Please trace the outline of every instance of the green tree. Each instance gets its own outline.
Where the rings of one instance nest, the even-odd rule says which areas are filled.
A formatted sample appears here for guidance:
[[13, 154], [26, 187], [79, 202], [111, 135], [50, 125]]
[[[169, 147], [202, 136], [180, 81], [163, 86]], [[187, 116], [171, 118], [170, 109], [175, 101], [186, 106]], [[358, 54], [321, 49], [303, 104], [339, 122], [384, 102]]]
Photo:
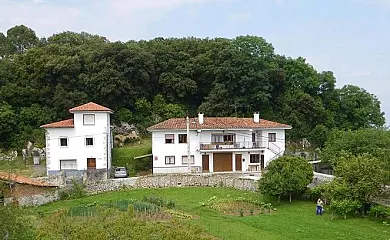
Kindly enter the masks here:
[[331, 132], [328, 139], [322, 152], [322, 159], [326, 162], [330, 163], [333, 167], [337, 167], [338, 163], [345, 152], [350, 154], [354, 156], [362, 155], [367, 153], [383, 162], [384, 166], [388, 169], [390, 169], [390, 150], [388, 147], [390, 144], [390, 131], [383, 129], [366, 128], [368, 129], [361, 129], [353, 131], [342, 131], [340, 130]]
[[362, 88], [356, 86], [350, 85], [346, 85], [338, 91], [339, 102], [338, 107], [335, 118], [337, 126], [342, 129], [349, 129], [354, 130], [362, 128], [378, 127], [382, 127], [385, 123], [385, 119], [384, 114], [381, 110], [380, 106], [380, 102], [375, 95], [371, 94]]
[[30, 48], [36, 46], [39, 42], [39, 40], [33, 30], [23, 25], [19, 25], [9, 29], [7, 32], [7, 38], [12, 45], [13, 45], [13, 49], [15, 53], [23, 53]]
[[329, 131], [327, 127], [321, 124], [319, 125], [318, 125], [309, 133], [308, 138], [309, 141], [313, 147], [318, 148], [323, 148], [327, 139], [328, 139]]
[[17, 117], [13, 109], [8, 103], [4, 102], [0, 102], [0, 143], [2, 143], [0, 146], [7, 147], [10, 145], [10, 141], [11, 137], [14, 133], [14, 130], [16, 126], [17, 122]]
[[331, 196], [332, 200], [343, 200], [347, 199], [357, 201], [362, 205], [369, 203], [376, 197], [380, 195], [382, 188], [387, 181], [390, 175], [390, 173], [384, 166], [385, 164], [376, 158], [371, 156], [368, 154], [364, 154], [356, 156], [346, 154], [340, 158], [339, 163], [335, 169], [335, 175], [337, 178], [331, 183]]
[[288, 156], [284, 156], [270, 162], [267, 168], [267, 170], [259, 181], [259, 189], [262, 194], [274, 196], [278, 196], [280, 201], [280, 196], [289, 196], [289, 201], [291, 202], [293, 194], [301, 194], [307, 187], [312, 181], [313, 177], [313, 170], [311, 166], [304, 158]]

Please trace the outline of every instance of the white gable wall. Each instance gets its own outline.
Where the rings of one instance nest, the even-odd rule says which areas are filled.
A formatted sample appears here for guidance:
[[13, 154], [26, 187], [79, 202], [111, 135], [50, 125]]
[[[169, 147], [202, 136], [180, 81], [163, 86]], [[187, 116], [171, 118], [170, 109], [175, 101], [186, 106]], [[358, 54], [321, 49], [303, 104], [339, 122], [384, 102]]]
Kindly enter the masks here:
[[[110, 166], [111, 156], [110, 118], [109, 113], [103, 112], [105, 113], [98, 112], [94, 113], [76, 112], [74, 115], [74, 128], [48, 128], [46, 134], [47, 167], [48, 174], [60, 171], [60, 160], [68, 160], [77, 159], [77, 170], [87, 170], [87, 158], [96, 158], [96, 169], [105, 169]], [[95, 125], [83, 125], [83, 114], [95, 114]], [[60, 147], [60, 138], [63, 137], [68, 138], [68, 147]], [[86, 137], [93, 137], [93, 146], [86, 146]]]

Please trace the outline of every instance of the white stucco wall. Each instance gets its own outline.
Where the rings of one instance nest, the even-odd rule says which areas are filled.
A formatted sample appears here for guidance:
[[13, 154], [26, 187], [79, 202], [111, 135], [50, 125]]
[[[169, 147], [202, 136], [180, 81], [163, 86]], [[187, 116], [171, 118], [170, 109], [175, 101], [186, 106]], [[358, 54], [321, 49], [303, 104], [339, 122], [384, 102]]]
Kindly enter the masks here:
[[[200, 130], [190, 130], [190, 152], [195, 158], [195, 164], [192, 165], [202, 167], [202, 155], [209, 155], [209, 164], [210, 172], [213, 172], [213, 152], [200, 152], [200, 143], [208, 143], [212, 142], [212, 134], [227, 134], [231, 133], [235, 135], [235, 142], [245, 143], [248, 149], [233, 150], [225, 150], [232, 153], [233, 163], [233, 171], [235, 171], [235, 154], [242, 154], [242, 158], [246, 160], [242, 162], [242, 170], [247, 172], [250, 162], [250, 154], [263, 154], [266, 167], [271, 159], [275, 157], [275, 153], [279, 152], [283, 153], [285, 149], [285, 129], [255, 129], [251, 131], [249, 130]], [[187, 144], [185, 143], [180, 144], [178, 141], [178, 134], [186, 134], [185, 130], [169, 130], [165, 131], [152, 131], [153, 173], [173, 173], [188, 172], [188, 164], [182, 165], [182, 156], [187, 154]], [[252, 132], [256, 133], [256, 141], [261, 143], [262, 149], [255, 149], [251, 148], [252, 144]], [[174, 134], [174, 144], [165, 144], [165, 134]], [[175, 156], [175, 164], [165, 164], [165, 156]], [[268, 143], [268, 133], [276, 133], [276, 142]]]
[[[83, 114], [86, 114], [85, 112], [76, 112], [74, 115], [74, 128], [50, 128], [46, 129], [47, 169], [48, 173], [58, 171], [60, 170], [60, 160], [68, 160], [77, 159], [77, 170], [87, 170], [87, 158], [96, 158], [96, 169], [106, 169], [111, 163], [111, 147], [110, 118], [109, 113], [89, 112], [87, 114], [95, 114], [95, 125], [83, 125]], [[60, 147], [60, 138], [67, 137], [68, 139], [68, 146], [64, 147]], [[86, 145], [85, 137], [92, 137], [94, 145], [90, 147]]]

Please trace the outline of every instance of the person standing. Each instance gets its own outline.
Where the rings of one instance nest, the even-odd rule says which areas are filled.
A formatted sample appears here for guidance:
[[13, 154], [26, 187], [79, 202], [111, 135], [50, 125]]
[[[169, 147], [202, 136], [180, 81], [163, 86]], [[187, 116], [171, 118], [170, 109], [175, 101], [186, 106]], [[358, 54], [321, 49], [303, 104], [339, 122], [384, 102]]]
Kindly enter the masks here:
[[317, 201], [316, 208], [316, 215], [322, 215], [323, 209], [323, 202], [321, 198], [320, 197]]

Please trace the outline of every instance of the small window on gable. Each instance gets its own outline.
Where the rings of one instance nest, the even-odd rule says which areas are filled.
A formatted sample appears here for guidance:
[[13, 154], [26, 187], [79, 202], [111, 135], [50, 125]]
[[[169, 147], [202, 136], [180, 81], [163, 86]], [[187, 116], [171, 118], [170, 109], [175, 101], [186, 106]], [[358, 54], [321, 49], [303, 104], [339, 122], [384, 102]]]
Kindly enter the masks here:
[[62, 137], [60, 139], [60, 146], [63, 147], [67, 147], [68, 145], [68, 138]]
[[86, 139], [86, 145], [89, 146], [93, 146], [94, 144], [94, 139], [92, 137], [88, 137], [84, 139]]
[[187, 143], [187, 134], [180, 134], [178, 135], [179, 141], [179, 143]]
[[95, 125], [95, 115], [93, 114], [83, 114], [83, 124], [86, 125]]
[[268, 141], [271, 142], [276, 142], [276, 133], [268, 133]]
[[165, 134], [165, 143], [169, 144], [173, 144], [174, 142], [174, 134]]

